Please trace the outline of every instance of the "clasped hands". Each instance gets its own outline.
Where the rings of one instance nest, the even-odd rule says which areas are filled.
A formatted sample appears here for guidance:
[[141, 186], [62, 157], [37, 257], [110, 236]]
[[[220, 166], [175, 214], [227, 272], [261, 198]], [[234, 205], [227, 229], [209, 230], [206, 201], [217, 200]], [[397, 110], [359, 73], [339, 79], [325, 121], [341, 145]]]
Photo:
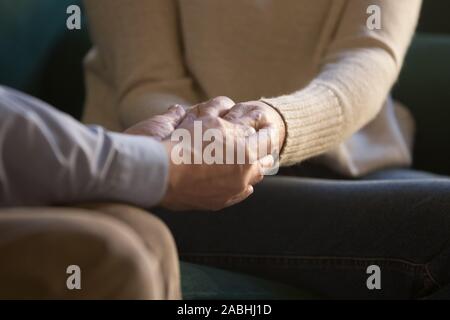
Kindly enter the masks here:
[[[161, 205], [172, 210], [219, 210], [242, 201], [253, 193], [253, 186], [262, 180], [266, 171], [272, 168], [285, 139], [285, 126], [280, 114], [272, 107], [261, 101], [254, 101], [237, 104], [227, 97], [218, 97], [186, 109], [178, 105], [171, 106], [166, 113], [145, 120], [127, 129], [124, 133], [149, 136], [162, 141], [170, 159], [177, 144], [171, 139], [171, 135], [178, 129], [183, 129], [193, 135], [197, 132], [196, 128], [200, 124], [203, 132], [213, 129], [222, 134], [214, 137], [214, 143], [218, 143], [224, 146], [231, 141], [234, 146], [233, 153], [243, 150], [245, 159], [243, 163], [238, 161], [234, 155], [232, 162], [214, 163], [177, 163], [169, 159], [169, 175], [166, 194], [162, 201]], [[196, 152], [202, 152], [209, 146], [203, 142], [200, 146], [201, 151], [190, 147], [188, 158], [193, 159]]]

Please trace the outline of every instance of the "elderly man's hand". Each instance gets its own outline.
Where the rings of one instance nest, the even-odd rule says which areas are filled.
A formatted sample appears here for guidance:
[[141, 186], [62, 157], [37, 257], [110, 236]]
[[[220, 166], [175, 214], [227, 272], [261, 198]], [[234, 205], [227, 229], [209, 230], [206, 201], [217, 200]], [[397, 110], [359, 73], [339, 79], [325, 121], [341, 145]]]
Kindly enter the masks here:
[[[269, 135], [258, 133], [248, 136], [243, 135], [243, 131], [236, 131], [233, 124], [219, 117], [203, 116], [193, 121], [201, 121], [202, 131], [205, 132], [209, 129], [213, 129], [222, 134], [214, 136], [214, 142], [223, 148], [221, 163], [209, 162], [204, 157], [201, 162], [195, 165], [194, 160], [196, 154], [203, 155], [209, 143], [203, 142], [199, 150], [194, 147], [184, 148], [182, 152], [188, 152], [188, 163], [178, 163], [172, 160], [180, 154], [179, 144], [168, 139], [163, 142], [167, 150], [170, 160], [169, 178], [167, 194], [160, 205], [173, 210], [219, 210], [242, 201], [253, 193], [253, 186], [263, 179], [265, 171], [272, 169], [274, 162], [270, 149], [265, 155], [258, 154], [258, 144], [252, 144], [251, 140], [271, 146]], [[226, 144], [233, 144], [235, 149], [243, 150], [243, 162], [239, 162], [234, 156], [231, 163], [227, 165], [226, 156]], [[195, 130], [189, 118], [179, 126], [191, 133], [194, 141]], [[252, 162], [251, 159], [257, 160]], [[236, 136], [235, 132], [239, 132]]]
[[[219, 97], [199, 105], [187, 113], [186, 117], [177, 128], [186, 132], [193, 138], [190, 145], [181, 151], [189, 153], [182, 157], [190, 162], [177, 164], [174, 158], [179, 156], [180, 144], [167, 139], [163, 142], [171, 159], [169, 172], [168, 191], [161, 204], [162, 206], [175, 210], [190, 210], [194, 209], [207, 210], [218, 210], [237, 203], [245, 199], [253, 193], [253, 186], [264, 178], [264, 171], [272, 169], [274, 163], [273, 148], [277, 145], [277, 141], [271, 141], [272, 136], [264, 130], [256, 132], [254, 128], [246, 124], [232, 123], [220, 117], [235, 105], [229, 98]], [[192, 141], [198, 139], [196, 127], [201, 126], [203, 134], [210, 129], [214, 130], [214, 144], [218, 145], [222, 155], [222, 161], [212, 163], [203, 158], [201, 163], [194, 164], [195, 154], [203, 156], [211, 142], [202, 140], [200, 150], [194, 146]], [[233, 145], [232, 157], [227, 159], [227, 147]], [[239, 161], [238, 150], [242, 150], [243, 161]], [[264, 150], [260, 146], [266, 146], [269, 148]]]
[[149, 136], [161, 141], [169, 137], [175, 129], [181, 122], [185, 118], [186, 113], [183, 107], [179, 105], [175, 105], [170, 107], [166, 113], [152, 117], [140, 122], [124, 131], [125, 134], [140, 135]]
[[[272, 131], [278, 127], [270, 120], [270, 109], [266, 110], [261, 106], [238, 104], [226, 97], [218, 97], [192, 107], [186, 113], [181, 106], [173, 106], [164, 114], [150, 118], [128, 129], [124, 133], [150, 136], [162, 140], [169, 157], [169, 174], [167, 192], [161, 203], [164, 207], [174, 210], [218, 210], [235, 204], [244, 200], [253, 193], [253, 186], [263, 179], [264, 173], [272, 169], [274, 164], [273, 154], [279, 150], [278, 135], [274, 135]], [[179, 163], [173, 159], [179, 157], [180, 145], [187, 146], [182, 143], [176, 143], [172, 138], [181, 132], [187, 133], [190, 137], [187, 148], [182, 149], [182, 153], [186, 152], [182, 159], [188, 159], [188, 163]], [[208, 161], [203, 158], [205, 151], [210, 148], [212, 142], [220, 147], [213, 152], [220, 150], [222, 161]], [[202, 133], [215, 132], [214, 136], [206, 140]], [[195, 163], [194, 158], [199, 155], [202, 157], [200, 163]], [[195, 140], [200, 140], [200, 146], [195, 146]], [[201, 137], [195, 137], [199, 128]], [[232, 145], [231, 156], [228, 148]]]

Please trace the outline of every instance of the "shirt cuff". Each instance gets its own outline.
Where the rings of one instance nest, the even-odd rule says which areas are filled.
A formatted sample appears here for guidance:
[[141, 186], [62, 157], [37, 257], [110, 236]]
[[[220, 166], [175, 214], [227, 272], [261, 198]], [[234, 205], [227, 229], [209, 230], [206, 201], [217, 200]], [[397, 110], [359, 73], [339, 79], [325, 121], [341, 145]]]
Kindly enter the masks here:
[[162, 199], [166, 193], [167, 185], [169, 160], [167, 153], [163, 144], [149, 137], [128, 135], [119, 133], [114, 133], [110, 132], [109, 135], [116, 151], [113, 159], [105, 182], [107, 195], [105, 196], [142, 207], [147, 208], [158, 204]]

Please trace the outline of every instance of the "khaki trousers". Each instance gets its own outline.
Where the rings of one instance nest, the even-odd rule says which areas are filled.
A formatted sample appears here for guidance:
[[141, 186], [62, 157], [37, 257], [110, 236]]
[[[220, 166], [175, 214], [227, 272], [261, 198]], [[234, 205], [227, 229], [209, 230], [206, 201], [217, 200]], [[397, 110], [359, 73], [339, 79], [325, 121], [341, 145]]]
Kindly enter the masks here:
[[168, 229], [159, 219], [145, 211], [131, 206], [119, 204], [94, 204], [74, 208], [64, 207], [33, 207], [0, 209], [0, 298], [62, 299], [181, 299], [178, 255], [173, 238]]

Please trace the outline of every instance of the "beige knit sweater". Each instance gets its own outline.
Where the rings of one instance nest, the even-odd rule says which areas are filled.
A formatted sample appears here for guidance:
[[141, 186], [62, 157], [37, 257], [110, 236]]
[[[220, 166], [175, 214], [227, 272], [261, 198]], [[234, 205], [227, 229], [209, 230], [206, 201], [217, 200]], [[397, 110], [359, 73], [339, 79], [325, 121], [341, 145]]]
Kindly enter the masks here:
[[[406, 164], [410, 161], [406, 132], [412, 130], [407, 120], [400, 123], [388, 98], [391, 88], [398, 76], [407, 49], [415, 29], [421, 4], [419, 0], [116, 0], [86, 0], [92, 38], [95, 45], [86, 59], [86, 80], [88, 93], [84, 121], [97, 123], [113, 130], [120, 130], [150, 116], [161, 113], [174, 103], [193, 104], [218, 95], [226, 95], [239, 102], [262, 98], [281, 113], [286, 123], [287, 135], [281, 157], [282, 164], [289, 165], [318, 155], [333, 168], [343, 173], [356, 176], [384, 166]], [[381, 8], [382, 29], [370, 31], [367, 27], [367, 7], [375, 4]]]

